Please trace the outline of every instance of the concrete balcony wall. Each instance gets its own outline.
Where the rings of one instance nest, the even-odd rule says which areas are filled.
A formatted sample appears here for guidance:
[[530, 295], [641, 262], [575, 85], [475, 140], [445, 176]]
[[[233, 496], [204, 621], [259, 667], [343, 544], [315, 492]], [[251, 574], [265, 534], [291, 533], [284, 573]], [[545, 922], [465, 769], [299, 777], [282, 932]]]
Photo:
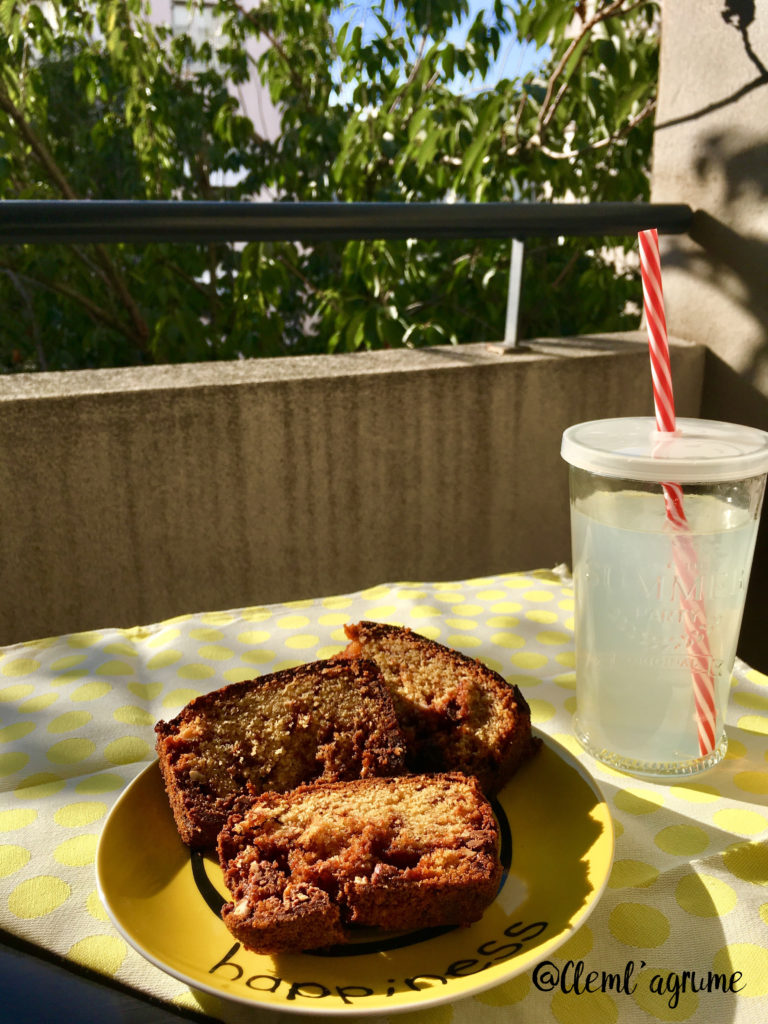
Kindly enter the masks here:
[[[456, 348], [27, 375], [6, 378], [0, 397], [0, 472], [3, 600], [0, 610], [0, 644], [104, 626], [130, 626], [180, 614], [333, 594], [397, 580], [446, 580], [570, 562], [566, 465], [558, 457], [561, 433], [570, 423], [607, 416], [653, 413], [646, 341], [643, 334], [534, 343], [529, 350], [507, 355], [480, 343]], [[672, 349], [679, 414], [699, 413], [705, 350], [682, 342]]]

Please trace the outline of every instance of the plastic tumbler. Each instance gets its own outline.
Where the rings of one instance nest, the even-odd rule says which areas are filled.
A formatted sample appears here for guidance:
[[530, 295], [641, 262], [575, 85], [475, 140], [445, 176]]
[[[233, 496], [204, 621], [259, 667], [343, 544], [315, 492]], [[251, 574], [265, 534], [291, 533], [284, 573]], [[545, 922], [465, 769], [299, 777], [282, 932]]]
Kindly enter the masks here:
[[[674, 433], [658, 433], [653, 418], [620, 418], [584, 422], [565, 430], [560, 454], [569, 464], [573, 576], [575, 595], [576, 689], [575, 733], [586, 750], [599, 760], [619, 770], [650, 777], [687, 776], [713, 766], [726, 754], [725, 713], [768, 468], [768, 432], [716, 421], [679, 418]], [[685, 526], [671, 522], [664, 495], [675, 485], [681, 486]], [[702, 700], [711, 702], [710, 741], [702, 740]]]

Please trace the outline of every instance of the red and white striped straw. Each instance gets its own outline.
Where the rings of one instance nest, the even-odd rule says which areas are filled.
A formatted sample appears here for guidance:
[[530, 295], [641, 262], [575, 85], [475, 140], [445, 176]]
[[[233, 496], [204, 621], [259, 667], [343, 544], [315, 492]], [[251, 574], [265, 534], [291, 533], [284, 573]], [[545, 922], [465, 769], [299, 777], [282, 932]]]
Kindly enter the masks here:
[[[686, 648], [693, 683], [700, 755], [705, 756], [714, 751], [716, 718], [715, 701], [715, 682], [712, 668], [713, 662], [709, 641], [706, 614], [701, 597], [697, 592], [698, 584], [697, 555], [684, 509], [682, 487], [675, 483], [662, 483], [667, 521], [673, 526], [673, 556], [683, 619], [686, 630]], [[656, 423], [659, 432], [676, 432], [674, 399], [662, 285], [658, 235], [655, 229], [638, 232], [645, 315], [648, 334]]]

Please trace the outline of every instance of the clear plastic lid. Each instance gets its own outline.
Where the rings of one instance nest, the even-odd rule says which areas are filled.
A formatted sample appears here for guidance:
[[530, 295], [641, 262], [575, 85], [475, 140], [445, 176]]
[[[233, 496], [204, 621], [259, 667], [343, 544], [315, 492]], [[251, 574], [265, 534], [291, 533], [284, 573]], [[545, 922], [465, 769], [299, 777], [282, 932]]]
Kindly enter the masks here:
[[678, 418], [675, 433], [657, 432], [654, 418], [637, 417], [596, 420], [571, 426], [563, 433], [561, 455], [571, 465], [604, 476], [655, 482], [703, 483], [745, 479], [768, 472], [768, 433], [756, 428], [710, 420]]

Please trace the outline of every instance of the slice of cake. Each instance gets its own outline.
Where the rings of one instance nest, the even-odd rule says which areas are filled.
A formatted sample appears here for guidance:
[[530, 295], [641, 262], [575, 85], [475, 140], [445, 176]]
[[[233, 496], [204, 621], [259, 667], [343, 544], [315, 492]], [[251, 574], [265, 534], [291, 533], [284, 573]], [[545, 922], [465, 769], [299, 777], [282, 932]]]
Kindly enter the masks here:
[[283, 794], [265, 793], [242, 815], [233, 815], [219, 836], [219, 858], [232, 899], [222, 910], [222, 918], [233, 935], [252, 951], [267, 953], [306, 950], [344, 942], [350, 938], [350, 926], [372, 926], [390, 930], [409, 930], [440, 925], [465, 925], [477, 920], [496, 895], [501, 876], [498, 828], [489, 803], [474, 779], [457, 774], [418, 775], [305, 785]]
[[171, 722], [159, 721], [155, 727], [160, 768], [181, 840], [194, 848], [215, 847], [217, 835], [231, 813], [245, 809], [263, 791], [282, 791], [319, 778], [330, 781], [399, 773], [404, 767], [404, 742], [390, 697], [374, 664], [355, 659], [348, 661], [320, 661], [230, 685], [194, 699]]
[[529, 707], [520, 691], [482, 663], [402, 627], [363, 621], [344, 627], [350, 643], [340, 657], [366, 658], [376, 663], [393, 698], [396, 713], [405, 736], [408, 768], [412, 771], [461, 771], [477, 777], [484, 791], [492, 795], [499, 791], [521, 764], [535, 752], [541, 742], [532, 737]]

